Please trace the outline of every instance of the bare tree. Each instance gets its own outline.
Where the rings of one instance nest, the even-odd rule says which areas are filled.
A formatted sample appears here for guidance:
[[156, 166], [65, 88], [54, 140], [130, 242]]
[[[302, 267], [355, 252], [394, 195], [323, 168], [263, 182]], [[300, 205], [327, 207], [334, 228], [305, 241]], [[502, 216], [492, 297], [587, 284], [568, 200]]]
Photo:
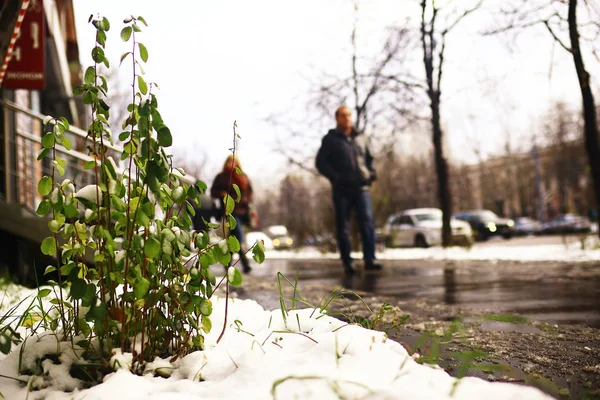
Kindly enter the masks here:
[[[582, 98], [584, 124], [583, 133], [592, 184], [594, 189], [596, 210], [600, 210], [600, 153], [599, 132], [596, 107], [590, 80], [590, 75], [585, 66], [582, 48], [582, 40], [589, 46], [589, 50], [593, 57], [600, 61], [598, 48], [600, 40], [600, 10], [597, 3], [588, 0], [584, 0], [580, 3], [576, 0], [548, 0], [536, 2], [534, 7], [521, 7], [521, 3], [514, 4], [512, 8], [503, 9], [504, 14], [510, 18], [508, 24], [488, 33], [496, 33], [542, 25], [548, 32], [554, 41], [572, 55], [574, 65]], [[584, 15], [582, 22], [578, 20], [579, 11]]]
[[[273, 113], [267, 120], [284, 131], [283, 137], [277, 140], [276, 151], [285, 156], [290, 164], [315, 174], [313, 156], [297, 150], [300, 148], [311, 149], [315, 146], [307, 146], [306, 143], [318, 143], [323, 134], [322, 129], [323, 124], [333, 121], [334, 110], [344, 103], [355, 111], [355, 128], [367, 134], [374, 145], [376, 155], [383, 149], [388, 152], [393, 145], [397, 134], [405, 130], [415, 120], [413, 110], [419, 107], [412, 93], [414, 89], [422, 85], [415, 77], [403, 72], [409, 70], [405, 65], [414, 46], [409, 28], [387, 27], [387, 37], [376, 57], [369, 58], [362, 54], [359, 44], [359, 0], [353, 0], [354, 13], [355, 17], [350, 35], [351, 51], [349, 59], [350, 73], [346, 76], [331, 75], [323, 72], [309, 85], [313, 88], [304, 100], [306, 104], [306, 115], [295, 127], [286, 113], [284, 118]], [[291, 146], [295, 142], [299, 145]]]
[[421, 40], [423, 52], [423, 60], [427, 84], [426, 89], [427, 95], [430, 101], [431, 116], [432, 140], [434, 148], [434, 155], [438, 184], [438, 196], [440, 207], [443, 213], [442, 244], [445, 247], [452, 245], [452, 238], [450, 222], [452, 211], [452, 205], [449, 181], [448, 163], [444, 154], [443, 143], [443, 133], [440, 121], [441, 91], [444, 57], [447, 36], [450, 32], [460, 21], [480, 7], [481, 2], [463, 12], [446, 26], [441, 28], [436, 25], [441, 8], [437, 7], [435, 0], [421, 0]]

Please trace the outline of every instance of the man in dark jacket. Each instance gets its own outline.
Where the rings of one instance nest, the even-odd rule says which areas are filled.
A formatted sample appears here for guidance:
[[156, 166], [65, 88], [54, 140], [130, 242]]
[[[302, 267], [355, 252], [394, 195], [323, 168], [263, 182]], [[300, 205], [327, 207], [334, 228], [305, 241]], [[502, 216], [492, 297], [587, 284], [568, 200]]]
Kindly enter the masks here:
[[373, 167], [373, 158], [369, 150], [367, 139], [365, 135], [359, 133], [353, 128], [351, 112], [346, 106], [340, 106], [335, 113], [337, 128], [329, 131], [324, 137], [316, 158], [316, 168], [331, 182], [336, 220], [337, 241], [345, 273], [351, 274], [356, 272], [351, 256], [350, 229], [350, 216], [353, 208], [356, 213], [362, 240], [363, 256], [366, 270], [380, 270], [382, 265], [375, 263], [375, 241], [374, 224], [369, 187], [376, 178], [376, 173]]

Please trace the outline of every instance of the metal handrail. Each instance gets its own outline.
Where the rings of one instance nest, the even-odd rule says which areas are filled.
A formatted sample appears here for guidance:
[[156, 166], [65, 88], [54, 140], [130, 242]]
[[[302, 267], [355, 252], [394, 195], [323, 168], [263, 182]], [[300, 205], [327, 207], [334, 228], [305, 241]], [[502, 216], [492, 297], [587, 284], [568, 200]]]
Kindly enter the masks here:
[[[48, 116], [20, 106], [10, 101], [0, 99], [0, 104], [7, 108], [24, 114], [41, 121], [44, 121]], [[86, 131], [74, 126], [70, 126], [67, 131], [87, 140], [92, 140], [88, 135]], [[106, 148], [122, 153], [123, 149], [120, 147], [109, 144], [103, 144]]]
[[[32, 148], [23, 149], [17, 138], [21, 138], [32, 143], [36, 143], [41, 150], [42, 138], [28, 132], [24, 132], [15, 126], [13, 137], [6, 126], [5, 132], [5, 161], [6, 185], [5, 199], [9, 204], [15, 199], [18, 204], [30, 209], [36, 209], [36, 201], [40, 200], [36, 190], [36, 183], [39, 178], [31, 165], [37, 156], [37, 152]], [[67, 169], [74, 176], [66, 176], [83, 185], [92, 183], [95, 179], [92, 172], [82, 169], [75, 160], [83, 162], [94, 161], [94, 158], [80, 151], [73, 149], [68, 150], [62, 147], [55, 150], [67, 156], [72, 160], [68, 160]], [[0, 105], [7, 111], [12, 111], [16, 115], [20, 113], [43, 124], [48, 117], [42, 114], [18, 105], [10, 101], [0, 99]], [[19, 148], [18, 152], [24, 152], [26, 160], [25, 164], [13, 167], [9, 161], [11, 157], [9, 147]], [[65, 133], [71, 134], [88, 141], [94, 140], [83, 130], [72, 125]], [[190, 175], [178, 176], [180, 181], [190, 186], [194, 185], [195, 181]], [[105, 144], [106, 148], [115, 152], [120, 156], [123, 152], [123, 148], [115, 145]], [[117, 166], [117, 174], [121, 175], [125, 172], [123, 166]], [[28, 193], [25, 200], [21, 199], [23, 191]], [[47, 168], [50, 164], [46, 164], [42, 169]], [[15, 187], [13, 188], [13, 178]]]
[[[73, 157], [85, 162], [93, 161], [94, 158], [84, 153], [74, 150], [68, 150], [62, 147], [59, 151]], [[41, 139], [32, 135], [26, 133], [20, 132], [16, 132], [17, 135], [26, 139], [32, 141], [36, 143], [42, 144]]]

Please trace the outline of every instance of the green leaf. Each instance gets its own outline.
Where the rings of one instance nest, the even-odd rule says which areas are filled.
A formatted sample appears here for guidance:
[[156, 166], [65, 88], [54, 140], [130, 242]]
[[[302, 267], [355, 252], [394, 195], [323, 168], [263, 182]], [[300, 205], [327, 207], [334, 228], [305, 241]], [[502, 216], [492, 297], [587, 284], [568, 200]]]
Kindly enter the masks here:
[[57, 221], [56, 220], [52, 220], [48, 222], [48, 226], [51, 232], [56, 233], [59, 231], [62, 225]]
[[233, 253], [235, 253], [239, 252], [241, 248], [240, 244], [238, 240], [235, 236], [232, 235], [227, 238], [227, 242], [229, 250]]
[[201, 193], [205, 193], [208, 187], [206, 183], [201, 181], [200, 181], [196, 183], [196, 186]]
[[48, 214], [51, 208], [51, 203], [49, 199], [44, 199], [44, 200], [40, 202], [36, 211], [36, 215], [44, 216]]
[[39, 161], [46, 157], [48, 154], [50, 150], [49, 148], [45, 148], [43, 149], [42, 149], [37, 157], [37, 161]]
[[130, 133], [131, 132], [124, 131], [119, 134], [119, 139], [120, 141], [124, 141], [129, 137]]
[[163, 253], [167, 255], [172, 255], [173, 251], [173, 248], [170, 242], [165, 240], [164, 242], [163, 240], [162, 249]]
[[242, 283], [242, 276], [240, 272], [237, 268], [233, 268], [228, 271], [228, 275], [229, 283], [233, 286], [240, 286]]
[[66, 130], [68, 130], [70, 127], [70, 125], [67, 119], [64, 116], [59, 118], [60, 121], [63, 125]]
[[96, 163], [97, 162], [92, 160], [85, 163], [83, 168], [85, 169], [83, 170], [87, 170], [92, 168], [95, 167]]
[[87, 284], [85, 280], [79, 278], [75, 278], [71, 283], [71, 289], [70, 293], [74, 300], [75, 299], [79, 299], [83, 298], [86, 293], [87, 288]]
[[91, 66], [86, 69], [84, 78], [84, 82], [88, 84], [93, 85], [95, 84], [95, 79], [96, 75], [95, 68]]
[[104, 31], [100, 30], [98, 31], [97, 32], [97, 37], [96, 39], [99, 44], [103, 46], [101, 47], [105, 47], [106, 38], [107, 38], [106, 34]]
[[120, 58], [120, 63], [119, 65], [123, 64], [122, 63], [129, 54], [131, 54], [131, 52], [125, 52], [127, 53], [123, 53]]
[[77, 218], [81, 215], [80, 214], [78, 210], [73, 204], [68, 204], [64, 209], [65, 215], [70, 218]]
[[210, 316], [212, 313], [212, 303], [211, 301], [207, 299], [203, 299], [203, 300], [200, 305], [200, 311], [203, 316]]
[[211, 319], [206, 317], [202, 317], [201, 322], [202, 320], [202, 328], [205, 333], [210, 333], [210, 332], [212, 328], [212, 324]]
[[53, 147], [54, 146], [55, 140], [53, 133], [49, 132], [50, 133], [47, 133], [43, 136], [41, 141], [44, 148], [48, 149]]
[[110, 29], [110, 25], [109, 20], [105, 17], [103, 17], [102, 20], [102, 26], [103, 30], [108, 31]]
[[138, 43], [140, 55], [141, 59], [145, 62], [147, 62], [148, 58], [148, 52], [146, 48], [142, 43]]
[[38, 292], [37, 297], [41, 299], [42, 298], [46, 297], [47, 295], [51, 293], [51, 289], [40, 289]]
[[170, 147], [172, 144], [172, 136], [170, 131], [168, 127], [164, 126], [158, 130], [158, 142], [160, 146], [166, 147]]
[[231, 214], [233, 211], [235, 207], [235, 202], [232, 197], [228, 194], [224, 196], [224, 198], [225, 210], [226, 214]]
[[121, 32], [121, 39], [125, 42], [126, 42], [130, 39], [132, 32], [132, 28], [129, 26], [127, 26], [123, 28]]
[[148, 89], [147, 85], [142, 76], [138, 75], [138, 85], [139, 89], [142, 94], [146, 95], [148, 91]]
[[92, 59], [97, 63], [101, 63], [104, 61], [105, 57], [104, 50], [100, 47], [96, 46], [92, 51]]
[[64, 137], [63, 140], [63, 145], [67, 150], [71, 150], [72, 146], [71, 142], [70, 141], [67, 137]]
[[58, 164], [60, 166], [64, 169], [65, 168], [67, 163], [66, 160], [63, 159], [59, 157], [56, 157], [55, 160]]
[[44, 275], [48, 274], [52, 272], [56, 271], [56, 267], [51, 265], [48, 265], [45, 270]]
[[154, 237], [150, 237], [146, 242], [144, 246], [144, 252], [146, 256], [150, 259], [154, 259], [159, 253], [161, 248], [160, 242]]
[[233, 183], [232, 186], [234, 190], [236, 193], [236, 197], [235, 201], [238, 202], [241, 200], [241, 193], [239, 188], [237, 184]]
[[58, 159], [52, 161], [52, 164], [57, 171], [59, 175], [60, 176], [64, 176], [65, 170], [64, 171], [64, 167], [58, 160], [60, 159], [56, 158]]
[[42, 242], [41, 247], [42, 253], [48, 255], [52, 256], [52, 255], [56, 254], [57, 249], [56, 246], [56, 241], [54, 237], [46, 237]]
[[1, 333], [0, 334], [0, 352], [4, 354], [8, 354], [9, 353], [11, 349], [11, 344], [12, 346], [10, 331], [7, 330]]
[[138, 18], [136, 18], [146, 26], [148, 26], [147, 22], [145, 20], [142, 16], [138, 16]]
[[252, 247], [253, 258], [256, 262], [260, 264], [264, 261], [265, 257], [264, 250], [264, 243], [262, 240], [258, 240], [256, 244]]
[[38, 186], [38, 191], [40, 195], [45, 196], [49, 194], [51, 192], [52, 188], [52, 180], [49, 176], [45, 176], [39, 181]]
[[227, 216], [230, 230], [234, 230], [236, 228], [237, 224], [237, 220], [231, 214]]
[[150, 281], [143, 277], [139, 277], [141, 278], [136, 279], [135, 284], [134, 282], [133, 290], [135, 297], [139, 299], [143, 298], [148, 294], [150, 287]]
[[104, 28], [102, 26], [101, 20], [93, 20], [92, 23], [96, 29], [100, 30], [100, 29]]

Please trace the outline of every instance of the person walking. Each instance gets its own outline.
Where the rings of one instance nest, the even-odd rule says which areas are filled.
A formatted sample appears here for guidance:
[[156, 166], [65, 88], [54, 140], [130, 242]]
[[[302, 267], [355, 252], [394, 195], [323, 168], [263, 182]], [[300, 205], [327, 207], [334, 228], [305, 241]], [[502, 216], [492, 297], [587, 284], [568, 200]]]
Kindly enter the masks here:
[[365, 270], [382, 270], [382, 265], [375, 262], [375, 234], [370, 189], [372, 182], [376, 180], [376, 172], [373, 166], [373, 158], [365, 135], [356, 131], [353, 126], [351, 110], [345, 106], [341, 106], [335, 111], [336, 128], [331, 130], [324, 136], [316, 158], [316, 169], [331, 182], [336, 224], [337, 242], [345, 273], [350, 274], [357, 273], [351, 257], [350, 226], [351, 211], [355, 210], [361, 238]]
[[[243, 267], [243, 272], [249, 273], [252, 269], [246, 256], [245, 251], [244, 234], [243, 225], [249, 223], [250, 211], [250, 205], [253, 200], [253, 193], [252, 186], [248, 177], [245, 173], [241, 172], [242, 168], [238, 158], [233, 155], [229, 155], [224, 163], [222, 171], [214, 178], [211, 188], [211, 197], [221, 200], [221, 209], [224, 213], [225, 207], [223, 203], [224, 196], [228, 194], [234, 199], [238, 198], [233, 184], [237, 185], [240, 191], [240, 201], [236, 203], [232, 215], [236, 219], [236, 224], [235, 228], [231, 230], [231, 234], [237, 238], [240, 244], [239, 256]], [[236, 170], [239, 170], [239, 174]]]

